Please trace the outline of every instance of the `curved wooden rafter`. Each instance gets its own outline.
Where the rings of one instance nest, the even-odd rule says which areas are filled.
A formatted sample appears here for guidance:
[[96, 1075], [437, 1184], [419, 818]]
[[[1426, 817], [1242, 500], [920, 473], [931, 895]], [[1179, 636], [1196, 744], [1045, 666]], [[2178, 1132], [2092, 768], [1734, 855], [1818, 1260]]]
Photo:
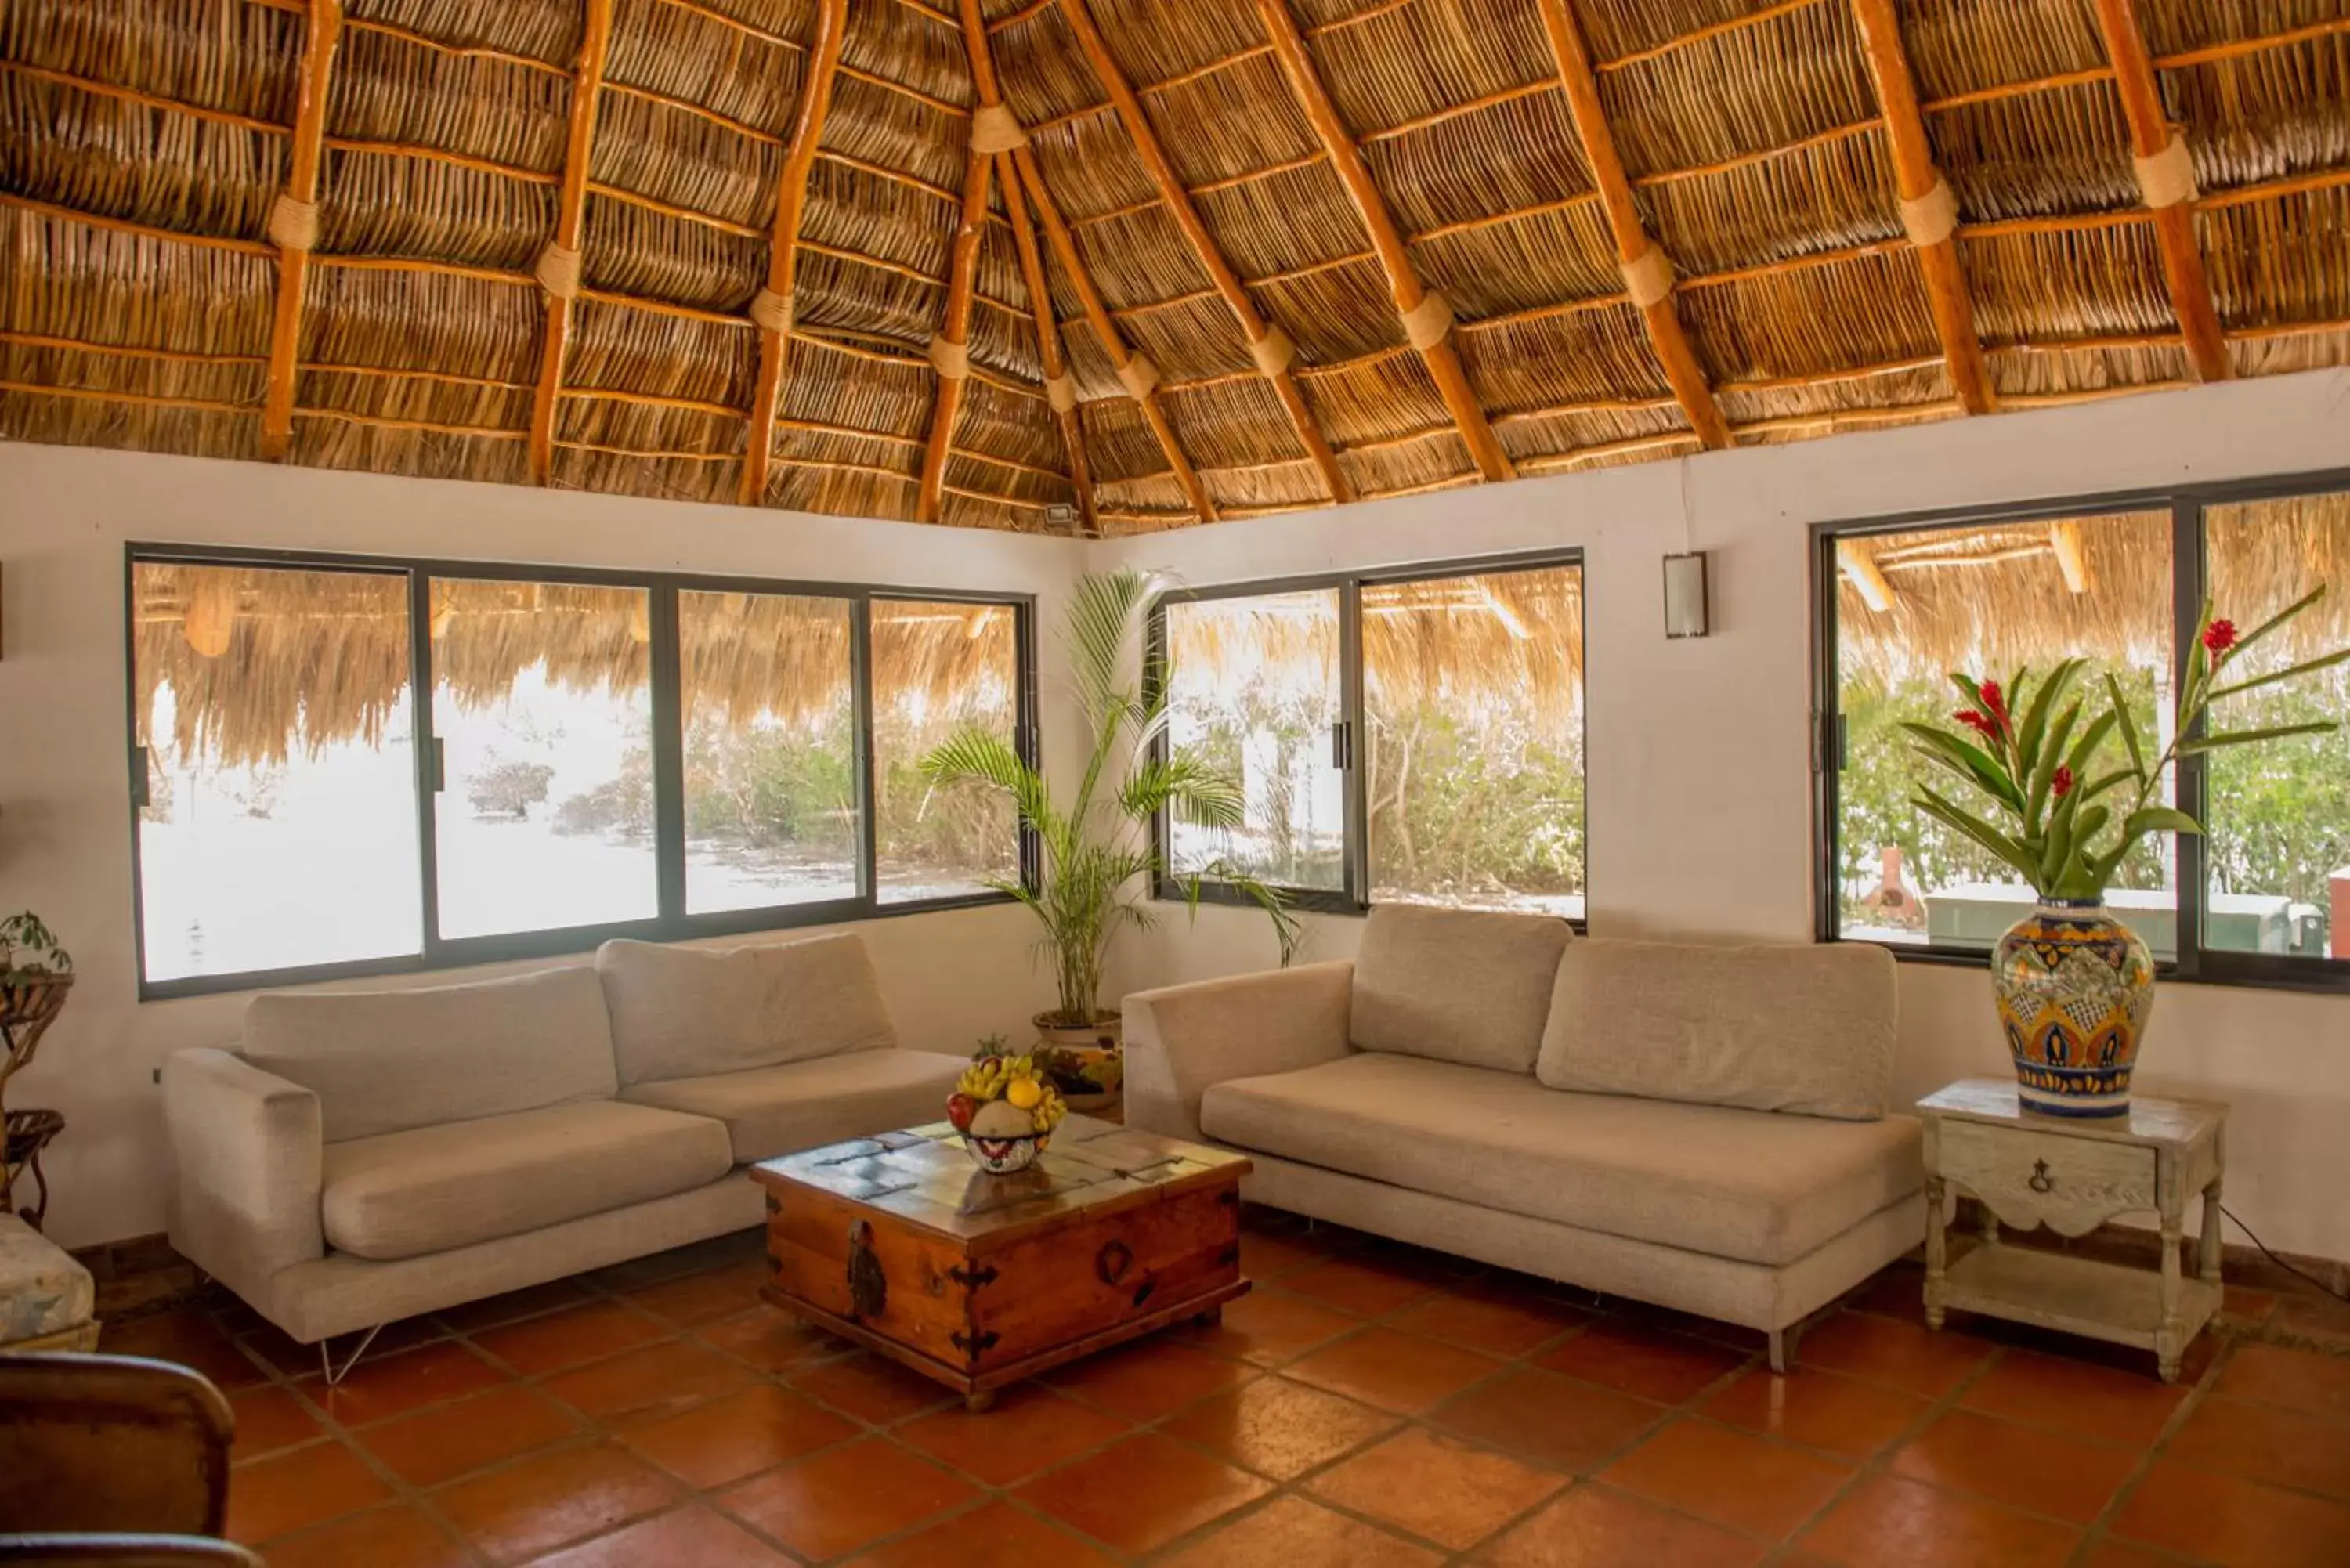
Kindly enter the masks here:
[[270, 234], [277, 248], [277, 286], [274, 306], [260, 444], [263, 457], [282, 460], [289, 445], [296, 387], [296, 364], [309, 258], [317, 239], [318, 184], [324, 152], [326, 113], [335, 55], [344, 24], [341, 0], [313, 0], [307, 8], [307, 36], [298, 78], [296, 119], [291, 135], [286, 183], [270, 214]]
[[1111, 54], [1084, 0], [1061, 0], [1060, 7], [1158, 192], [1158, 201], [1174, 220], [1211, 285], [1235, 319], [1262, 375], [1280, 402], [1306, 458], [1314, 463], [1335, 504], [1353, 501], [1356, 493], [1306, 403], [1289, 366], [1295, 352], [1287, 336], [1265, 319], [1206, 226], [1169, 158], [1141, 103]]
[[1685, 418], [1708, 448], [1729, 447], [1730, 432], [1676, 309], [1671, 291], [1672, 265], [1647, 229], [1607, 121], [1580, 26], [1562, 0], [1538, 0], [1539, 10], [1572, 119], [1586, 157], [1617, 252], [1617, 258], [1665, 377]]
[[1954, 389], [1968, 413], [1993, 412], [1998, 405], [1974, 318], [1971, 300], [1957, 237], [1956, 200], [1935, 161], [1894, 0], [1851, 0], [1893, 155], [1903, 223], [1917, 253], [1932, 316]]
[[1319, 76], [1297, 25], [1283, 0], [1257, 0], [1257, 8], [1284, 78], [1326, 150], [1370, 238], [1409, 339], [1419, 352], [1482, 477], [1492, 482], [1515, 477], [1513, 465], [1492, 431], [1451, 343], [1449, 306], [1422, 284], [1394, 217]]
[[[945, 471], [969, 369], [968, 346], [977, 262], [987, 219], [996, 158], [977, 145], [976, 125], [972, 144], [966, 148], [966, 174], [960, 204], [960, 221], [951, 249], [947, 296], [939, 334], [932, 343], [931, 356], [937, 383], [917, 503], [917, 521], [938, 522]], [[984, 26], [977, 0], [960, 0], [961, 26], [972, 68], [974, 89], [982, 112], [1001, 109], [1001, 91], [984, 45]]]
[[2230, 369], [2212, 291], [2195, 231], [2196, 185], [2184, 139], [2167, 120], [2144, 34], [2133, 0], [2096, 0], [2097, 19], [2125, 114], [2143, 198], [2153, 215], [2165, 281], [2198, 379], [2208, 381], [2227, 379]]
[[614, 0], [588, 0], [583, 41], [572, 79], [565, 158], [555, 238], [538, 264], [539, 280], [546, 295], [540, 375], [536, 389], [528, 448], [529, 470], [533, 483], [545, 485], [551, 475], [555, 426], [581, 272], [580, 260], [595, 123], [612, 26]]
[[847, 0], [820, 0], [816, 35], [778, 182], [766, 282], [753, 311], [758, 335], [757, 367], [738, 498], [745, 504], [758, 504], [765, 494], [788, 353], [789, 324], [799, 228], [812, 168], [827, 114], [845, 36]]

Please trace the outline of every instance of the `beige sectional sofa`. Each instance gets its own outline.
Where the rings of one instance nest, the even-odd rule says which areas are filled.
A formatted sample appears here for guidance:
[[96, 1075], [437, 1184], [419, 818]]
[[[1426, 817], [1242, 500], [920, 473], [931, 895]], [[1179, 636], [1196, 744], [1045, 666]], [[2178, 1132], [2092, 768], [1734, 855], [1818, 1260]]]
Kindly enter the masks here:
[[1925, 1224], [1919, 1127], [1912, 1117], [1887, 1114], [1897, 1009], [1893, 959], [1867, 945], [1729, 948], [1574, 939], [1565, 922], [1530, 916], [1383, 905], [1369, 915], [1357, 959], [1169, 988], [1125, 999], [1128, 1123], [1247, 1151], [1256, 1162], [1245, 1191], [1257, 1201], [1500, 1265], [1767, 1332], [1774, 1369], [1785, 1369], [1790, 1329], [1917, 1243]]
[[178, 1170], [169, 1231], [173, 1246], [300, 1342], [315, 1341], [761, 1223], [764, 1201], [742, 1168], [786, 1152], [934, 1119], [964, 1060], [900, 1048], [863, 942], [850, 935], [721, 951], [612, 941], [588, 965], [467, 984], [396, 991], [265, 993], [250, 1002], [241, 1048], [180, 1051], [162, 1068], [163, 1108]]

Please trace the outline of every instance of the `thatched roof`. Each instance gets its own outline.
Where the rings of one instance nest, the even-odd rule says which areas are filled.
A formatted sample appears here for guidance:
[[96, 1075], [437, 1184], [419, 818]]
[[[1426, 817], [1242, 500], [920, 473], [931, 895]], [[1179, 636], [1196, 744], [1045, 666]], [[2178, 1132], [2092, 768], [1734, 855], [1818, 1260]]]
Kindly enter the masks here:
[[[1889, 684], [1960, 670], [2001, 679], [2019, 662], [2044, 671], [2067, 656], [2086, 652], [2106, 664], [2165, 667], [2174, 655], [2171, 513], [2167, 509], [2101, 516], [1884, 534], [1840, 541], [1837, 631], [1842, 673]], [[2350, 491], [2212, 506], [2207, 513], [2206, 558], [2214, 613], [2250, 629], [2323, 584], [2328, 597], [2264, 649], [2263, 659], [2309, 659], [2350, 643]]]
[[2338, 0], [12, 0], [0, 7], [0, 435], [1014, 528], [1125, 531], [2322, 365], [2350, 359], [2350, 5]]
[[[359, 737], [371, 741], [406, 723], [411, 645], [405, 576], [142, 561], [134, 571], [140, 741], [149, 743], [161, 689], [172, 690], [170, 749], [229, 765], [281, 762], [292, 752]], [[429, 628], [435, 680], [462, 706], [504, 701], [518, 672], [543, 664], [551, 682], [573, 690], [640, 691], [650, 677], [650, 601], [644, 590], [584, 585], [435, 579]], [[687, 590], [680, 595], [683, 699], [691, 720], [740, 727], [763, 721], [824, 722], [847, 701], [851, 632], [848, 603], [836, 598]], [[935, 711], [952, 711], [963, 696], [1016, 678], [1015, 615], [1008, 607], [876, 599], [871, 606], [871, 650], [879, 701], [918, 695]]]

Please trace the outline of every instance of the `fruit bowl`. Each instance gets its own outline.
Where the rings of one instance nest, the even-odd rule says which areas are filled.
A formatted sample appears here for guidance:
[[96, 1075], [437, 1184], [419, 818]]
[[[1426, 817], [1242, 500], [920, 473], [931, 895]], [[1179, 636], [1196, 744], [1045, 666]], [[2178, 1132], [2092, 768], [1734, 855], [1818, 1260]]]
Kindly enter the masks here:
[[947, 1104], [948, 1116], [974, 1162], [984, 1171], [1001, 1175], [1026, 1168], [1035, 1161], [1066, 1113], [1066, 1106], [1041, 1066], [1030, 1056], [986, 1055], [964, 1071]]

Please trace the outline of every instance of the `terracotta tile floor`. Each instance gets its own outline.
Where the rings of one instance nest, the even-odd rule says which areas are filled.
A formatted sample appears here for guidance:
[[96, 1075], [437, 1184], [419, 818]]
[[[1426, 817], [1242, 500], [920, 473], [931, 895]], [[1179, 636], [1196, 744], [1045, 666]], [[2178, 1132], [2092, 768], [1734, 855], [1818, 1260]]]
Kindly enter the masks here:
[[1757, 1335], [1257, 1212], [1243, 1251], [1259, 1285], [1213, 1328], [1185, 1328], [1009, 1391], [993, 1415], [970, 1417], [939, 1388], [758, 1304], [759, 1237], [751, 1232], [396, 1326], [341, 1388], [325, 1389], [315, 1359], [226, 1297], [110, 1326], [106, 1348], [185, 1361], [228, 1390], [239, 1417], [230, 1526], [277, 1568], [1055, 1568], [1146, 1563], [1154, 1568], [2148, 1568], [2191, 1563], [2318, 1568], [2350, 1565], [2350, 1356], [2288, 1343], [2314, 1336], [2274, 1297], [2232, 1291], [2230, 1332], [2204, 1336], [2176, 1388], [2158, 1384], [2147, 1359], [1972, 1319], [1936, 1335], [1922, 1328], [1915, 1266], [1888, 1269], [1806, 1336], [1793, 1376], [1771, 1376]]

